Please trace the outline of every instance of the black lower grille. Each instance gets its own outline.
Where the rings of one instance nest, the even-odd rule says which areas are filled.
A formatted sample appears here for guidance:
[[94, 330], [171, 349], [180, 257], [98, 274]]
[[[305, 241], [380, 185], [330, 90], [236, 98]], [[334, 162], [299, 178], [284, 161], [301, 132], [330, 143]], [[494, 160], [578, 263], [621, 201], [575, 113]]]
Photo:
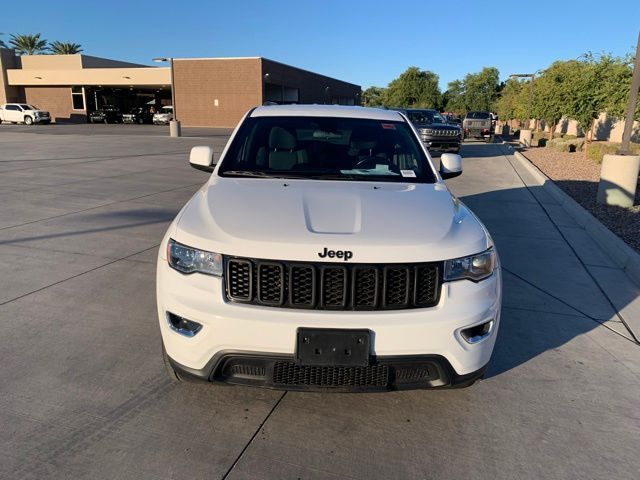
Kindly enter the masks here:
[[226, 265], [225, 281], [227, 298], [233, 301], [280, 307], [295, 308], [346, 310], [389, 310], [430, 307], [438, 304], [441, 287], [442, 262], [411, 264], [370, 265], [321, 263], [311, 264], [230, 257], [225, 259]]
[[385, 365], [379, 365], [363, 367], [348, 367], [300, 366], [292, 362], [279, 361], [274, 364], [272, 381], [274, 385], [291, 386], [345, 387], [386, 387], [389, 382], [389, 367]]

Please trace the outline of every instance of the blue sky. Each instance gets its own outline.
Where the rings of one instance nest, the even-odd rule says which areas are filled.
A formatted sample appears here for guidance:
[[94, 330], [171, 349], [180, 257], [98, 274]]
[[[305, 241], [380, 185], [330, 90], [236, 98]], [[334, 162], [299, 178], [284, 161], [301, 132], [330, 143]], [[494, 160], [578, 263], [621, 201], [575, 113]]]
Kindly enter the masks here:
[[82, 44], [86, 54], [144, 63], [157, 56], [194, 57], [238, 56], [262, 56], [366, 86], [385, 86], [410, 65], [439, 74], [441, 85], [487, 66], [497, 66], [503, 79], [511, 73], [526, 73], [543, 68], [556, 59], [574, 58], [588, 51], [626, 54], [635, 46], [640, 25], [640, 0], [579, 1], [557, 0], [517, 1], [433, 1], [371, 0], [367, 1], [331, 0], [265, 1], [247, 0], [226, 1], [158, 0], [67, 1], [59, 2], [35, 0], [11, 9], [11, 14], [0, 17], [0, 29], [6, 42], [10, 33], [41, 33], [49, 40], [73, 41]]

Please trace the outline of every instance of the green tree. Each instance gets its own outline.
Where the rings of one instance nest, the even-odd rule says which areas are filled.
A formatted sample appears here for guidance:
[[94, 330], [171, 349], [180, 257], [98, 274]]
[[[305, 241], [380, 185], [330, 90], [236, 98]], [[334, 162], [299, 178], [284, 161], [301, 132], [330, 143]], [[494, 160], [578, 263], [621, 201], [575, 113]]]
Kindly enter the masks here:
[[543, 119], [550, 128], [550, 137], [553, 138], [556, 126], [563, 116], [573, 109], [573, 98], [572, 89], [577, 77], [581, 74], [582, 65], [576, 60], [568, 61], [556, 61], [550, 67], [543, 71], [540, 76], [535, 79], [534, 87], [533, 108], [533, 116], [539, 119]]
[[49, 44], [49, 49], [52, 54], [61, 55], [66, 55], [77, 54], [83, 51], [80, 44], [70, 42], [66, 42], [54, 41]]
[[438, 84], [439, 79], [437, 75], [430, 71], [423, 71], [416, 67], [410, 67], [389, 84], [384, 94], [384, 104], [389, 106], [439, 108], [441, 101], [441, 93]]
[[493, 67], [484, 67], [481, 72], [467, 74], [463, 80], [464, 88], [464, 103], [467, 110], [491, 111], [498, 96], [499, 84], [499, 72], [497, 68]]
[[45, 39], [41, 39], [41, 33], [35, 34], [12, 34], [10, 37], [10, 44], [12, 48], [14, 48], [19, 55], [31, 55], [43, 53], [46, 51], [47, 42]]
[[443, 95], [443, 107], [446, 111], [451, 112], [457, 115], [463, 115], [466, 110], [464, 99], [464, 85], [462, 81], [458, 80], [453, 81], [448, 83], [447, 88]]
[[[608, 115], [616, 119], [623, 119], [626, 112], [633, 70], [634, 57], [631, 54], [624, 57], [616, 57], [606, 56], [600, 59], [605, 64], [602, 69], [601, 73], [602, 77], [601, 89], [600, 93], [602, 98], [601, 101]], [[636, 120], [640, 114], [640, 102], [638, 102], [636, 113]]]
[[625, 60], [608, 54], [603, 54], [598, 56], [588, 53], [578, 62], [570, 81], [571, 100], [567, 114], [570, 118], [576, 119], [588, 142], [593, 140], [596, 121], [602, 112], [608, 112], [614, 116], [621, 117], [624, 110], [629, 87], [625, 85], [624, 78], [631, 73], [625, 72]]
[[380, 87], [371, 86], [364, 91], [362, 95], [364, 106], [380, 106], [384, 105], [384, 99], [385, 89]]
[[494, 108], [500, 119], [507, 120], [517, 119], [524, 120], [527, 114], [529, 85], [522, 82], [514, 78], [510, 78], [502, 87], [497, 100], [495, 101]]

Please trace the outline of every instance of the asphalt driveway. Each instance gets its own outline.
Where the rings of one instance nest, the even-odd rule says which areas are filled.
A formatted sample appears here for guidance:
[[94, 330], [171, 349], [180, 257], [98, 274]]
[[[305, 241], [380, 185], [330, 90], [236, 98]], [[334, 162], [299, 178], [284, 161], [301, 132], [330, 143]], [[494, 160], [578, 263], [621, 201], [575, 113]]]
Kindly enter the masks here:
[[448, 184], [490, 229], [503, 260], [505, 296], [500, 334], [486, 380], [469, 389], [362, 394], [287, 393], [249, 388], [170, 384], [163, 369], [155, 308], [155, 252], [169, 221], [207, 177], [186, 164], [189, 147], [205, 143], [220, 153], [229, 132], [200, 130], [174, 140], [145, 127], [96, 125], [91, 128], [30, 131], [22, 128], [0, 127], [0, 478], [15, 479], [163, 479], [167, 478], [384, 479], [608, 478], [637, 479], [640, 468], [640, 351], [612, 304], [594, 280], [590, 267], [607, 269], [607, 259], [595, 249], [586, 261], [567, 241], [563, 229], [572, 228], [571, 220], [558, 209], [541, 207], [541, 192], [528, 188], [504, 145], [470, 144], [464, 145], [465, 173]]

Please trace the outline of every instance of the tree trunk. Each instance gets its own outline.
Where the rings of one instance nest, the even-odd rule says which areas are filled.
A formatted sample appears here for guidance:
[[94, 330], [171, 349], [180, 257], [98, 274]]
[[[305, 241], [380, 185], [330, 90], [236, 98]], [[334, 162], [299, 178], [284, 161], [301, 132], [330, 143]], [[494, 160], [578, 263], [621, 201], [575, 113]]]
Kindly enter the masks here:
[[549, 139], [549, 140], [553, 140], [556, 126], [557, 124], [556, 122], [552, 122], [550, 126]]

